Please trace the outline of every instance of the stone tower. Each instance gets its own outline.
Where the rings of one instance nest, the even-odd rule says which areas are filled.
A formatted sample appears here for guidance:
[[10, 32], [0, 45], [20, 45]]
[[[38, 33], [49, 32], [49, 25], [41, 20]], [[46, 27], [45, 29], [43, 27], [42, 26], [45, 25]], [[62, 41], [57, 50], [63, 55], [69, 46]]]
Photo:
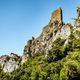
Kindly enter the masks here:
[[57, 24], [62, 24], [62, 10], [63, 9], [59, 8], [53, 12], [51, 18], [51, 23], [57, 23], [55, 24], [59, 23]]

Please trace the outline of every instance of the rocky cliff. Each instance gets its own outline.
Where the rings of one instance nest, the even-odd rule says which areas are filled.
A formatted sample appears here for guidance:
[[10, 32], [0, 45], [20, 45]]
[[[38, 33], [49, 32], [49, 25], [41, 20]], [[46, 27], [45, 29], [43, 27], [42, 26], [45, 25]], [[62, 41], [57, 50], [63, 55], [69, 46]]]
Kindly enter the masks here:
[[[32, 38], [33, 39], [29, 40], [28, 41], [24, 48], [23, 55], [21, 57], [13, 53], [12, 53], [9, 55], [4, 55], [0, 57], [0, 64], [2, 65], [4, 72], [11, 72], [18, 68], [18, 67], [26, 61], [31, 57], [35, 55], [36, 54], [46, 53], [45, 54], [45, 58], [48, 54], [48, 52], [52, 47], [52, 43], [59, 38], [63, 39], [65, 40], [65, 44], [69, 43], [68, 42], [68, 39], [71, 33], [71, 31], [73, 27], [71, 24], [65, 24], [63, 23], [62, 10], [61, 8], [60, 8], [56, 10], [52, 13], [51, 18], [48, 24], [49, 25], [47, 25], [44, 27], [42, 32], [40, 36], [37, 38], [32, 37]], [[79, 21], [80, 17], [80, 8], [78, 8], [77, 11], [78, 15], [76, 20], [75, 18], [76, 22], [75, 20], [75, 25], [78, 26], [80, 25], [80, 19]], [[78, 27], [75, 29], [80, 30], [80, 28]]]
[[46, 25], [43, 29], [42, 33], [41, 34], [38, 38], [35, 39], [33, 36], [32, 39], [27, 42], [27, 46], [26, 44], [24, 48], [24, 53], [22, 57], [22, 63], [24, 63], [26, 61], [28, 61], [26, 60], [35, 54], [37, 53], [41, 54], [39, 53], [44, 53], [45, 51], [47, 57], [48, 51], [49, 50], [52, 48], [52, 44], [57, 38], [66, 39], [67, 41], [69, 34], [70, 36], [72, 26], [70, 25], [72, 24], [63, 24], [62, 15], [62, 9], [60, 8], [56, 10], [52, 13], [50, 23], [49, 21], [48, 25]]
[[0, 57], [0, 64], [2, 65], [4, 72], [11, 72], [15, 70], [19, 67], [21, 59], [21, 57], [16, 54], [12, 53], [9, 55], [4, 55]]

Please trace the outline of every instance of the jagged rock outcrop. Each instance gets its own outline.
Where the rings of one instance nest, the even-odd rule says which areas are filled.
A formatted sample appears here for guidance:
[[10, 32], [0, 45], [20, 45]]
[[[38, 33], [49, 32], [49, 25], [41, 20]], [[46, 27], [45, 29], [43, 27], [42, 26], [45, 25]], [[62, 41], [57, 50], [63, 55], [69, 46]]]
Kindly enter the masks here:
[[[56, 10], [52, 13], [50, 22], [43, 28], [41, 35], [37, 38], [32, 37], [32, 39], [28, 41], [24, 48], [23, 55], [21, 57], [13, 53], [12, 52], [9, 56], [7, 55], [1, 56], [0, 59], [0, 64], [1, 64], [4, 71], [5, 72], [11, 72], [18, 68], [18, 67], [26, 61], [31, 57], [38, 53], [38, 54], [43, 53], [45, 53], [45, 56], [47, 56], [48, 52], [52, 47], [52, 43], [59, 38], [63, 39], [65, 40], [65, 44], [69, 43], [68, 42], [68, 39], [71, 33], [71, 31], [73, 27], [72, 25], [70, 24], [64, 24], [62, 18], [62, 9], [60, 8]], [[78, 16], [77, 14], [77, 19], [75, 19], [75, 25], [73, 25], [78, 27], [73, 29], [75, 33], [75, 30], [80, 30], [80, 8], [78, 8], [77, 10]]]
[[25, 63], [23, 62], [28, 61], [26, 60], [35, 54], [38, 53], [44, 53], [45, 52], [47, 56], [48, 52], [48, 49], [49, 51], [52, 47], [52, 43], [58, 38], [66, 39], [66, 41], [69, 36], [71, 32], [71, 27], [73, 27], [69, 24], [63, 24], [62, 15], [62, 9], [60, 8], [56, 10], [52, 13], [51, 19], [48, 25], [44, 27], [42, 32], [40, 36], [39, 37], [35, 39], [33, 36], [32, 39], [28, 41], [26, 46], [24, 48], [24, 54], [23, 54], [21, 63]]
[[9, 55], [4, 55], [0, 57], [0, 63], [2, 66], [4, 72], [11, 72], [15, 70], [19, 67], [21, 59], [21, 57], [16, 54], [12, 53]]
[[77, 7], [77, 18], [75, 20], [75, 25], [73, 25], [77, 27], [78, 28], [74, 28], [80, 31], [80, 7]]

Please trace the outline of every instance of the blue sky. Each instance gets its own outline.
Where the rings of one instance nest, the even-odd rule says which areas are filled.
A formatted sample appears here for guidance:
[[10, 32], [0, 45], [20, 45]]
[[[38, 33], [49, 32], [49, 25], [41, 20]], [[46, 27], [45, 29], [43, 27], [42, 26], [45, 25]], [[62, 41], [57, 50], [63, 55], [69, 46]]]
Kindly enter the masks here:
[[20, 55], [22, 55], [23, 54], [23, 50], [24, 46], [27, 42], [27, 40], [31, 39], [32, 36], [37, 37], [41, 32], [43, 27], [48, 24], [49, 20], [50, 20], [51, 14], [54, 10], [60, 7], [62, 8], [63, 12], [63, 21], [66, 23], [73, 22], [72, 18], [76, 17], [76, 7], [80, 5], [80, 0], [0, 0], [0, 55], [8, 54], [12, 52], [16, 53]]

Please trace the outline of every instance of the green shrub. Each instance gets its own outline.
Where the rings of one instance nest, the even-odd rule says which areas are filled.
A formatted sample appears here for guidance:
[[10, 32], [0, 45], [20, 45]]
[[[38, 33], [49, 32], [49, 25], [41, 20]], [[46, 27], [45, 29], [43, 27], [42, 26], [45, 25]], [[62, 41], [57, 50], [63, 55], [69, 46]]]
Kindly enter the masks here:
[[79, 78], [80, 80], [79, 74], [80, 76], [80, 63], [75, 60], [76, 61], [72, 60], [73, 61], [70, 60], [66, 62], [60, 72], [60, 80], [71, 80], [75, 78]]
[[64, 48], [65, 50], [64, 45], [65, 40], [64, 40], [60, 38], [57, 39], [57, 40], [53, 42], [52, 48], [53, 49], [49, 50], [47, 57], [47, 61], [50, 62], [57, 61], [63, 58], [66, 54], [64, 52]]
[[52, 48], [53, 49], [49, 50], [49, 55], [48, 53], [46, 58], [45, 55], [45, 53], [39, 54], [40, 53], [36, 54], [29, 59], [28, 60], [27, 62], [26, 62], [22, 65], [16, 70], [9, 74], [8, 73], [4, 73], [1, 66], [0, 67], [0, 80], [80, 80], [80, 40], [75, 38], [76, 37], [72, 34], [71, 34], [68, 40], [68, 44], [65, 44], [64, 46], [65, 41], [66, 40], [64, 40], [60, 38], [59, 38], [55, 41], [53, 43]]

